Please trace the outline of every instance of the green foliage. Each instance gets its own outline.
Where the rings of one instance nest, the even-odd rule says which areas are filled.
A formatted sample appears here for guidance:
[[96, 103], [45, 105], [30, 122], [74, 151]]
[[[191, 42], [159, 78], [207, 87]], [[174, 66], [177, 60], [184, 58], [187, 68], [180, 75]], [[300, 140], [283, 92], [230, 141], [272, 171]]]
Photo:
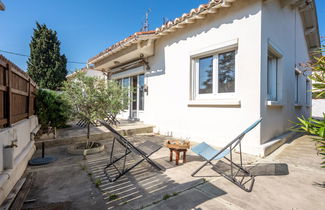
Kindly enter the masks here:
[[322, 168], [325, 168], [325, 114], [324, 112], [323, 115], [324, 116], [322, 120], [319, 120], [311, 118], [306, 119], [303, 115], [300, 119], [298, 116], [298, 122], [293, 122], [296, 126], [291, 129], [292, 131], [299, 132], [305, 132], [319, 137], [313, 138], [313, 139], [317, 144], [318, 153], [323, 156], [322, 158], [324, 161], [321, 162]]
[[172, 195], [166, 194], [163, 196], [163, 200], [166, 200], [170, 198], [171, 197], [173, 196], [170, 196]]
[[[108, 81], [95, 77], [91, 77], [85, 76], [85, 73], [80, 72], [76, 74], [75, 79], [65, 82], [63, 87], [64, 93], [64, 97], [68, 102], [72, 108], [72, 116], [79, 119], [83, 119], [89, 122], [93, 122], [99, 119], [104, 119], [110, 114], [115, 116], [119, 113], [127, 108], [128, 103], [124, 103], [125, 101], [129, 102], [128, 94], [126, 89], [122, 89], [115, 81]], [[88, 130], [88, 138], [89, 136], [89, 128]]]
[[[309, 77], [313, 82], [313, 89], [312, 91], [315, 95], [316, 93], [315, 98], [324, 98], [325, 96], [325, 56], [323, 55], [319, 56], [321, 57], [316, 57], [316, 62], [310, 65], [311, 71], [312, 69], [312, 73]], [[325, 48], [324, 46], [323, 50]]]
[[43, 89], [39, 89], [37, 93], [36, 107], [36, 111], [38, 116], [39, 121], [43, 128], [47, 128], [51, 127], [56, 128], [64, 127], [69, 117], [69, 110], [70, 108], [67, 102], [63, 98], [61, 94], [51, 90]]
[[96, 179], [95, 182], [96, 187], [98, 188], [102, 183], [100, 179]]
[[57, 90], [61, 87], [62, 83], [65, 79], [67, 74], [66, 66], [67, 60], [65, 56], [60, 54], [60, 41], [58, 40], [56, 31], [47, 28], [45, 24], [41, 25], [38, 23], [36, 23], [36, 29], [34, 29], [33, 35], [32, 39], [30, 43], [30, 56], [27, 62], [28, 66], [27, 72], [31, 77], [41, 88], [45, 88], [53, 90]]
[[111, 194], [108, 199], [109, 201], [116, 200], [118, 197], [118, 195], [116, 194]]
[[[305, 132], [319, 137], [312, 139], [317, 142], [317, 147], [319, 154], [323, 156], [322, 159], [325, 160], [325, 115], [323, 112], [323, 119], [319, 120], [311, 118], [306, 119], [305, 117], [297, 118], [299, 122], [292, 122], [296, 125], [290, 130], [298, 132]], [[315, 62], [307, 65], [312, 74], [308, 77], [313, 81], [313, 87], [312, 91], [315, 98], [325, 98], [325, 56], [321, 55], [320, 57], [315, 57]], [[325, 168], [325, 161], [321, 162], [322, 168]]]

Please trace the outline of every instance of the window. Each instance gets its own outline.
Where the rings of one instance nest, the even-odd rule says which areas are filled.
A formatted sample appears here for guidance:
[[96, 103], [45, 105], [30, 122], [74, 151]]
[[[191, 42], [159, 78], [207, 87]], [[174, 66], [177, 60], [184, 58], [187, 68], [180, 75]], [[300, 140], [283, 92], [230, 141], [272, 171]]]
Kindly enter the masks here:
[[299, 74], [301, 74], [297, 71], [295, 71], [295, 102], [294, 100], [295, 104], [299, 104]]
[[199, 94], [205, 94], [212, 93], [213, 91], [212, 86], [213, 88], [213, 57], [211, 56], [209, 57], [199, 59]]
[[218, 59], [218, 93], [236, 92], [235, 91], [235, 51], [230, 51], [232, 52], [223, 53], [219, 54]]
[[307, 77], [306, 82], [306, 106], [310, 106], [311, 104], [312, 95], [311, 88], [311, 83], [309, 79]]
[[278, 101], [278, 57], [273, 54], [273, 53], [269, 51], [268, 53], [267, 72], [267, 99], [270, 101]]
[[139, 110], [144, 110], [144, 74], [140, 74], [142, 75], [139, 75]]
[[116, 80], [119, 86], [122, 87], [122, 79], [117, 79], [119, 80]]
[[196, 96], [202, 97], [220, 94], [229, 93], [235, 93], [235, 60], [236, 50], [231, 51], [225, 52], [214, 55], [204, 57], [195, 59], [195, 63], [194, 84]]
[[[129, 90], [124, 94], [127, 94], [129, 96], [130, 81], [130, 78], [128, 77], [126, 78], [120, 79], [121, 81], [122, 88], [127, 89]], [[127, 98], [128, 97], [124, 98], [123, 104], [126, 105], [128, 103]]]

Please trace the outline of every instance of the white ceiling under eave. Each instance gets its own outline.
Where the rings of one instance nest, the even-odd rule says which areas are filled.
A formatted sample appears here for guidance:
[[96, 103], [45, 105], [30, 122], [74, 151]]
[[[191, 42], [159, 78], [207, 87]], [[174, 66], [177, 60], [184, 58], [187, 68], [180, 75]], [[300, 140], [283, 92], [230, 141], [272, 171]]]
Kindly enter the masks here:
[[[300, 5], [299, 9], [303, 23], [305, 37], [308, 47], [309, 51], [310, 59], [313, 59], [314, 56], [319, 56], [320, 54], [319, 50], [321, 46], [320, 41], [320, 39], [318, 21], [316, 9], [316, 5], [314, 0], [309, 0], [311, 1], [303, 1], [305, 2], [301, 7]], [[319, 52], [314, 52], [317, 51]]]

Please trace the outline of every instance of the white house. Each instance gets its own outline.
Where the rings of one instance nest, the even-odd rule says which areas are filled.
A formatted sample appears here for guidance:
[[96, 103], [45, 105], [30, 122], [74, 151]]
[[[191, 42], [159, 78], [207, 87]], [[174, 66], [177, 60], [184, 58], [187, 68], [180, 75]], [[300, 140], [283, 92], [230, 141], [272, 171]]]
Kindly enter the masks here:
[[73, 79], [75, 76], [77, 72], [85, 72], [85, 75], [88, 76], [93, 77], [97, 77], [102, 79], [106, 79], [107, 77], [105, 73], [101, 70], [94, 69], [93, 67], [86, 67], [82, 68], [66, 76], [68, 77], [66, 77], [69, 81], [69, 79]]
[[212, 0], [207, 3], [158, 28], [154, 31], [138, 32], [115, 44], [89, 60], [89, 64], [108, 73], [109, 79], [119, 80], [124, 87], [137, 88], [130, 95], [133, 100], [127, 112], [120, 114], [123, 118], [136, 119], [156, 126], [156, 132], [199, 142], [203, 141], [216, 146], [223, 146], [256, 120], [263, 116], [263, 122], [247, 136], [243, 142], [244, 151], [261, 156], [267, 155], [289, 136], [288, 129], [291, 125], [289, 120], [295, 120], [297, 115], [309, 115], [311, 111], [311, 95], [305, 91], [310, 88], [310, 82], [299, 70], [298, 64], [309, 60], [313, 51], [320, 47], [320, 42], [315, 4], [312, 0]]

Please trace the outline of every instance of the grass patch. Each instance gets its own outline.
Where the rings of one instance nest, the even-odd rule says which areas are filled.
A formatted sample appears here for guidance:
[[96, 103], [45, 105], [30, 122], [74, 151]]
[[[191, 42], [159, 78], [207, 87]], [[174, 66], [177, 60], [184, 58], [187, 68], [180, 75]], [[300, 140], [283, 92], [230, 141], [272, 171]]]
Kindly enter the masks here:
[[[111, 194], [108, 199], [109, 201], [116, 200], [118, 197], [119, 196], [115, 194]], [[125, 205], [127, 202], [124, 202]]]
[[168, 194], [166, 194], [163, 196], [163, 200], [167, 200], [168, 199], [172, 196]]
[[96, 179], [95, 182], [96, 187], [98, 188], [102, 183], [100, 179]]

